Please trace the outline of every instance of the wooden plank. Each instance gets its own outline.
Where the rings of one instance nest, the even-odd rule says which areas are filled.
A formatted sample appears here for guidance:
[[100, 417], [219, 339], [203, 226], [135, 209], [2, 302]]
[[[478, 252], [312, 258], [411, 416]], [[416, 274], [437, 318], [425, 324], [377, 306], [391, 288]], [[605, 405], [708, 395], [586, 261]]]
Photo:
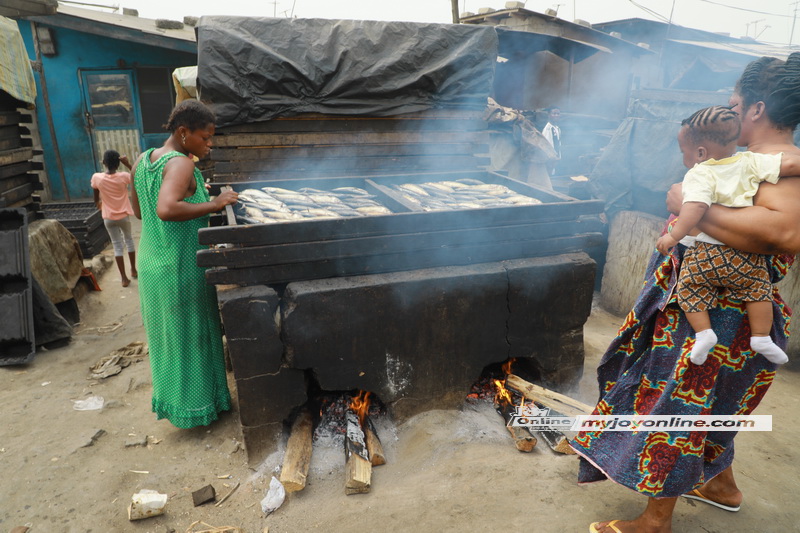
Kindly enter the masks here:
[[345, 415], [346, 430], [345, 441], [346, 471], [345, 493], [349, 495], [369, 492], [371, 487], [371, 476], [372, 466], [369, 459], [363, 431], [360, 425], [358, 416], [351, 410], [346, 410]]
[[305, 158], [281, 159], [268, 159], [252, 161], [247, 160], [226, 162], [217, 162], [215, 168], [215, 174], [238, 173], [268, 172], [273, 169], [281, 172], [292, 171], [323, 171], [329, 174], [334, 172], [362, 170], [374, 172], [381, 170], [421, 170], [437, 170], [461, 168], [468, 169], [473, 169], [482, 165], [487, 166], [490, 162], [489, 157], [477, 157], [471, 155], [421, 155], [370, 157], [358, 157], [313, 159]]
[[599, 232], [601, 228], [600, 222], [578, 220], [494, 227], [488, 228], [483, 227], [419, 233], [397, 234], [324, 241], [315, 241], [303, 243], [291, 243], [264, 246], [238, 247], [200, 250], [197, 254], [197, 264], [201, 267], [245, 268], [325, 260], [337, 260], [350, 257], [367, 256], [373, 254], [388, 254], [426, 251], [434, 255], [444, 247], [466, 246], [487, 243], [507, 243], [512, 247], [519, 241], [544, 240], [592, 232]]
[[3, 166], [0, 166], [0, 180], [16, 177], [26, 173], [34, 169], [33, 162], [28, 161], [21, 162]]
[[6, 179], [0, 180], [0, 193], [4, 193], [13, 189], [29, 184], [33, 187], [36, 186], [37, 176], [28, 173], [20, 175], [14, 176]]
[[13, 206], [22, 201], [26, 201], [34, 191], [33, 184], [28, 183], [6, 191], [1, 194], [0, 195], [5, 201], [8, 206]]
[[0, 151], [0, 166], [3, 166], [29, 160], [33, 157], [33, 150], [30, 148], [24, 147], [26, 148], [20, 148], [4, 151]]
[[329, 145], [380, 144], [421, 143], [488, 143], [488, 133], [483, 132], [344, 132], [335, 134], [315, 133], [281, 134], [249, 133], [233, 134], [214, 138], [213, 142], [215, 146], [226, 147], [252, 146], [261, 147], [271, 147], [291, 145]]
[[210, 269], [206, 271], [206, 281], [212, 284], [238, 284], [243, 285], [287, 283], [294, 281], [403, 271], [446, 266], [455, 266], [515, 259], [539, 257], [581, 251], [604, 243], [604, 236], [598, 232], [564, 238], [519, 242], [510, 247], [505, 243], [494, 243], [456, 247], [442, 247], [436, 255], [426, 251], [354, 257], [333, 260], [241, 269]]
[[401, 156], [408, 155], [462, 155], [485, 154], [489, 152], [488, 144], [472, 143], [426, 143], [425, 145], [413, 144], [371, 144], [327, 146], [289, 146], [265, 148], [244, 147], [238, 148], [213, 148], [211, 155], [213, 161], [220, 161], [280, 160], [301, 158], [324, 159], [343, 157]]
[[222, 127], [216, 130], [215, 135], [220, 136], [248, 133], [283, 133], [322, 132], [330, 133], [367, 131], [372, 132], [415, 131], [478, 131], [488, 129], [488, 124], [481, 116], [477, 117], [466, 116], [440, 117], [391, 118], [383, 117], [350, 117], [330, 117], [311, 119], [297, 119], [287, 118], [261, 122]]
[[379, 466], [387, 463], [383, 447], [372, 422], [370, 418], [366, 418], [366, 428], [364, 428], [365, 440], [366, 445], [372, 466]]

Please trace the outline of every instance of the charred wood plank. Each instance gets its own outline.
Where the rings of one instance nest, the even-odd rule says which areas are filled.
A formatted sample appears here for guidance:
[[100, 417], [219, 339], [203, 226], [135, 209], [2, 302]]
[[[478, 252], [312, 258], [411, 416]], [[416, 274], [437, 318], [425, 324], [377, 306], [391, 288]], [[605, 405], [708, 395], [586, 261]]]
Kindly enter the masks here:
[[490, 158], [471, 155], [447, 155], [413, 154], [401, 156], [394, 154], [384, 156], [374, 156], [370, 157], [358, 156], [331, 158], [307, 158], [275, 159], [269, 158], [261, 160], [225, 161], [218, 161], [215, 168], [215, 175], [242, 173], [266, 173], [273, 169], [284, 173], [288, 171], [317, 171], [321, 169], [328, 173], [341, 171], [368, 170], [372, 171], [385, 169], [390, 171], [407, 170], [438, 170], [462, 168], [467, 169], [473, 169], [482, 165], [488, 165]]
[[487, 129], [488, 125], [481, 115], [471, 114], [444, 116], [418, 116], [412, 117], [406, 116], [384, 117], [354, 117], [334, 116], [304, 118], [300, 117], [284, 118], [254, 123], [223, 127], [216, 130], [216, 135], [221, 136], [245, 133], [284, 133], [307, 132], [326, 132], [331, 133], [361, 131], [378, 132], [436, 130], [459, 131], [478, 131]]
[[25, 161], [17, 163], [4, 166], [0, 166], [0, 180], [2, 180], [22, 175], [35, 168], [33, 162], [29, 161]]
[[345, 440], [346, 472], [345, 491], [347, 495], [369, 492], [371, 487], [371, 475], [372, 465], [370, 461], [363, 431], [360, 424], [358, 416], [351, 410], [345, 411], [346, 433]]
[[539, 430], [537, 432], [550, 449], [558, 453], [573, 455], [577, 453], [569, 446], [569, 440], [562, 432], [555, 430]]
[[293, 423], [290, 436], [288, 440], [280, 475], [280, 480], [287, 492], [294, 492], [302, 490], [305, 486], [312, 453], [313, 429], [313, 420], [309, 409], [302, 409]]
[[256, 133], [238, 133], [214, 137], [214, 145], [221, 147], [237, 147], [244, 146], [267, 147], [290, 145], [320, 145], [389, 144], [424, 143], [450, 143], [454, 142], [469, 143], [486, 143], [488, 139], [488, 133], [484, 131], [460, 132], [443, 132], [439, 131], [423, 132], [414, 131], [402, 132], [366, 132], [362, 130], [335, 134], [317, 133], [288, 133], [284, 134]]
[[217, 268], [206, 270], [206, 281], [212, 284], [237, 284], [244, 285], [286, 283], [293, 281], [402, 271], [445, 266], [454, 266], [514, 259], [546, 256], [581, 251], [604, 242], [604, 236], [598, 232], [563, 238], [518, 242], [511, 248], [505, 243], [494, 243], [456, 247], [441, 247], [436, 255], [428, 250], [332, 259], [311, 262], [236, 269]]
[[428, 143], [423, 146], [412, 144], [392, 144], [341, 146], [285, 146], [262, 148], [243, 147], [239, 148], [219, 148], [215, 147], [211, 154], [214, 161], [243, 161], [266, 160], [276, 161], [300, 159], [322, 159], [383, 156], [436, 155], [467, 155], [489, 153], [489, 148], [487, 144], [454, 143], [442, 143], [436, 144]]
[[218, 244], [229, 243], [247, 245], [265, 245], [344, 239], [356, 237], [410, 233], [504, 226], [544, 222], [569, 221], [585, 215], [594, 215], [602, 209], [602, 202], [589, 201], [585, 202], [559, 203], [504, 208], [416, 213], [399, 213], [392, 215], [341, 218], [318, 221], [311, 220], [280, 224], [270, 224], [228, 227], [204, 228], [199, 229], [200, 244]]
[[429, 251], [434, 254], [444, 247], [449, 248], [496, 243], [510, 243], [507, 247], [516, 246], [518, 242], [532, 241], [546, 241], [583, 234], [601, 229], [592, 225], [590, 221], [570, 221], [515, 225], [497, 227], [387, 235], [325, 241], [213, 249], [204, 249], [197, 253], [197, 264], [201, 267], [222, 266], [232, 268], [267, 266], [329, 259], [333, 260], [377, 254], [411, 253], [419, 251]]
[[0, 166], [3, 166], [30, 160], [33, 156], [33, 150], [30, 148], [18, 148], [10, 150], [0, 151]]

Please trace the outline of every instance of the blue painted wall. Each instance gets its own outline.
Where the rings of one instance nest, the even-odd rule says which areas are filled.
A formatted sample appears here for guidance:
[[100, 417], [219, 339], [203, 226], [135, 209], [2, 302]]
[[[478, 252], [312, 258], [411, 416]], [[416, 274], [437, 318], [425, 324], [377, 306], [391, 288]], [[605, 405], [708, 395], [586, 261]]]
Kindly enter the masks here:
[[[195, 65], [197, 60], [194, 54], [89, 34], [61, 28], [51, 28], [56, 45], [57, 55], [52, 57], [42, 56], [43, 69], [45, 74], [52, 117], [70, 199], [91, 197], [90, 177], [95, 171], [90, 134], [84, 117], [85, 107], [81, 86], [79, 69], [114, 69], [138, 67], [170, 67]], [[64, 200], [65, 196], [49, 129], [39, 73], [35, 72], [38, 93], [36, 103], [41, 141], [44, 152], [45, 164], [53, 200]], [[36, 59], [29, 21], [18, 22], [31, 61]]]

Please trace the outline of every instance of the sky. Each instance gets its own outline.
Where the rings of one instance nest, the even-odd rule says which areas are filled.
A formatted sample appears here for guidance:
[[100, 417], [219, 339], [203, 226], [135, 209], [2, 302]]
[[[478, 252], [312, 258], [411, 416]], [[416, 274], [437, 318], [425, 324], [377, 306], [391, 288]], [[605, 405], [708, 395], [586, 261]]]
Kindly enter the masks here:
[[[749, 36], [763, 42], [782, 45], [800, 43], [800, 24], [792, 31], [796, 15], [800, 14], [800, 0], [658, 0], [530, 0], [524, 3], [524, 8], [542, 13], [547, 9], [557, 9], [559, 17], [571, 21], [577, 18], [593, 23], [629, 18], [640, 18], [673, 22], [680, 25], [715, 32], [728, 33], [736, 37]], [[452, 21], [451, 0], [194, 0], [83, 0], [88, 4], [100, 4], [137, 9], [141, 17], [182, 20], [184, 15], [241, 15], [250, 16], [411, 21], [448, 23]], [[480, 8], [504, 9], [507, 0], [458, 0], [459, 12], [467, 11], [477, 13]]]

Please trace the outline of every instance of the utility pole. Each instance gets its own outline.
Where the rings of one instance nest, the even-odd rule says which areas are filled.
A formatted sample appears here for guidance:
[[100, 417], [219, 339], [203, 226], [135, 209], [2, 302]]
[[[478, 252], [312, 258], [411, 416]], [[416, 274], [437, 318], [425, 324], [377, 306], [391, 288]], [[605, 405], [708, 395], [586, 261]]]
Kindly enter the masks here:
[[795, 28], [796, 21], [798, 8], [798, 4], [800, 4], [800, 0], [789, 5], [794, 5], [794, 12], [792, 25], [790, 35], [789, 42], [789, 46], [791, 46], [793, 41], [793, 36]]
[[458, 5], [458, 0], [451, 0], [452, 20], [453, 24], [459, 24], [460, 22], [459, 10]]

